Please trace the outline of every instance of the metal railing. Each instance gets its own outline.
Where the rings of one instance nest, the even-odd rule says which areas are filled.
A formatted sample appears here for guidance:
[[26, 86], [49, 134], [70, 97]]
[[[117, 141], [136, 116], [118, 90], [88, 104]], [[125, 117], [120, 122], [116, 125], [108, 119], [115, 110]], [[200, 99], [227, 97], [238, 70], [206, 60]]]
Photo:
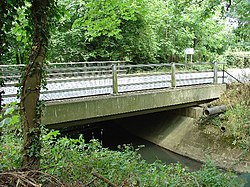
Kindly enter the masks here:
[[[49, 64], [47, 68], [47, 89], [41, 89], [41, 99], [46, 100], [51, 100], [82, 97], [87, 96], [110, 94], [116, 95], [116, 94], [133, 91], [140, 91], [161, 88], [173, 88], [185, 86], [204, 84], [211, 84], [224, 83], [225, 75], [222, 71], [218, 71], [218, 63], [182, 64], [177, 63], [163, 64], [141, 64], [135, 65], [127, 64], [123, 61], [109, 61], [105, 62], [81, 62], [57, 63]], [[3, 96], [3, 103], [6, 103], [17, 100], [16, 96], [18, 88], [14, 86], [18, 81], [21, 75], [21, 72], [24, 66], [20, 65], [14, 66], [0, 65], [0, 77], [5, 81], [5, 86], [0, 89], [6, 93]], [[201, 71], [196, 68], [193, 72], [192, 67], [198, 67], [200, 66], [209, 66], [210, 70]]]

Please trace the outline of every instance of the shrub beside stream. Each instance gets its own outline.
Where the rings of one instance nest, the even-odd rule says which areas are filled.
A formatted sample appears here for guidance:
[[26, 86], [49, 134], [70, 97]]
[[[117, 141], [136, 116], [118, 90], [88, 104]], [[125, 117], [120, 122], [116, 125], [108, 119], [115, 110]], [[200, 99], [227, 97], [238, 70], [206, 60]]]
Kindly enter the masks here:
[[227, 105], [227, 111], [221, 114], [208, 117], [202, 118], [199, 123], [205, 128], [210, 130], [221, 131], [221, 129], [224, 129], [223, 133], [221, 133], [221, 138], [228, 142], [229, 146], [241, 148], [245, 153], [245, 154], [249, 154], [250, 148], [250, 83], [246, 83], [242, 84], [233, 84], [229, 85], [227, 90], [223, 96], [218, 100], [212, 103], [212, 105]]

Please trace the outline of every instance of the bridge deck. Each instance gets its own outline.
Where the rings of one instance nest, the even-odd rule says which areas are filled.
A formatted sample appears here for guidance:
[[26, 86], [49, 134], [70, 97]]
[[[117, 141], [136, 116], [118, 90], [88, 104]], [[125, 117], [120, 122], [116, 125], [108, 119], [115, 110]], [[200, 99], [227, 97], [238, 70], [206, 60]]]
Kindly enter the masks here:
[[185, 107], [192, 106], [212, 100], [218, 98], [226, 89], [226, 84], [219, 84], [217, 85], [206, 85], [190, 86], [173, 89], [169, 88], [165, 89], [158, 89], [118, 94], [119, 95], [109, 95], [71, 99], [47, 102], [42, 121], [45, 124], [55, 128], [67, 127], [70, 125], [81, 125], [94, 122], [142, 114]]

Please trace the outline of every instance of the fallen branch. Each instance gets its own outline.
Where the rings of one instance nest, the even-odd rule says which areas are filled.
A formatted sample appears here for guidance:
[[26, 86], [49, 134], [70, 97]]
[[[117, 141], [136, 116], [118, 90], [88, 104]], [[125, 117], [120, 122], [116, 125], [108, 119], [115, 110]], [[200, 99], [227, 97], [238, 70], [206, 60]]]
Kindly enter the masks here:
[[85, 185], [86, 187], [91, 185], [89, 184], [91, 184], [98, 178], [96, 177], [95, 177]]
[[97, 172], [92, 172], [92, 175], [100, 179], [109, 185], [109, 186], [114, 187], [119, 187], [117, 185], [113, 183], [109, 180], [100, 174], [96, 173]]
[[29, 170], [25, 171], [12, 171], [0, 173], [0, 186], [7, 186], [26, 187], [41, 187], [41, 182], [40, 184], [41, 178], [42, 178], [46, 180], [47, 182], [48, 183], [54, 186], [58, 186], [62, 187], [66, 186], [58, 180], [58, 179], [51, 175], [37, 170]]

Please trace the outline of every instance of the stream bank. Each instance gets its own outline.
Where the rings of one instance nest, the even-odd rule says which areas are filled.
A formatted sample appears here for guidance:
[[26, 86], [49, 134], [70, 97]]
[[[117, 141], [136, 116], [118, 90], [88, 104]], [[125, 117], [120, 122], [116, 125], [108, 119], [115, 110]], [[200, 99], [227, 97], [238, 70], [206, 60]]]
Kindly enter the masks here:
[[246, 153], [243, 157], [244, 151], [234, 146], [227, 143], [218, 132], [206, 131], [203, 130], [202, 127], [196, 124], [196, 119], [187, 116], [181, 115], [179, 111], [167, 111], [153, 114], [149, 114], [142, 117], [139, 116], [127, 119], [123, 119], [118, 122], [130, 132], [140, 137], [164, 148], [184, 156], [203, 162], [211, 160], [219, 167], [235, 171], [241, 173], [250, 173], [250, 152]]

